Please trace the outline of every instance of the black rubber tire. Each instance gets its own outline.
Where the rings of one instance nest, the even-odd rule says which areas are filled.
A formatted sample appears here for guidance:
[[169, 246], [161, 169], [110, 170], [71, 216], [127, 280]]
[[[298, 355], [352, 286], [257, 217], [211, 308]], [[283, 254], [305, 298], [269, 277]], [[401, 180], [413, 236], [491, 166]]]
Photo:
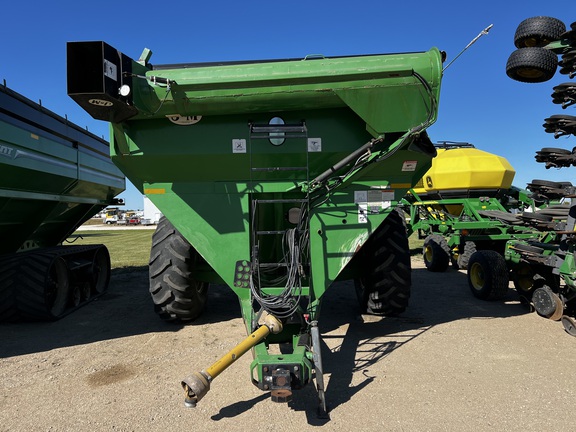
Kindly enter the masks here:
[[152, 237], [152, 243], [149, 266], [150, 291], [156, 312], [163, 320], [176, 322], [193, 321], [201, 315], [205, 308], [209, 283], [195, 280], [192, 276], [192, 270], [202, 259], [198, 253], [164, 216], [162, 216]]
[[542, 47], [553, 41], [559, 40], [564, 32], [566, 32], [566, 25], [561, 21], [555, 18], [543, 16], [539, 16], [526, 19], [519, 24], [516, 30], [514, 38], [514, 43], [517, 48], [536, 47]]
[[[570, 155], [573, 153], [569, 150], [567, 149], [563, 149], [548, 147], [546, 147], [536, 152], [537, 155], [542, 157], [561, 156], [565, 156]], [[534, 180], [530, 183], [537, 184], [533, 182], [537, 181], [535, 180]], [[538, 180], [541, 181], [545, 181], [543, 180]]]
[[508, 271], [505, 259], [502, 255], [497, 252], [490, 250], [479, 250], [472, 255], [469, 261], [467, 276], [469, 287], [475, 297], [484, 300], [498, 300], [505, 297], [508, 291]]
[[530, 182], [530, 185], [534, 185], [535, 186], [552, 188], [556, 189], [562, 187], [562, 183], [545, 180], [541, 180], [535, 179]]
[[520, 82], [529, 83], [541, 83], [549, 80], [555, 75], [558, 64], [558, 59], [555, 53], [544, 48], [535, 47], [531, 48], [521, 48], [513, 52], [508, 59], [506, 66], [506, 74], [512, 79]]
[[476, 244], [472, 241], [466, 241], [463, 246], [463, 249], [461, 253], [459, 253], [456, 263], [457, 268], [462, 269], [467, 269], [469, 260], [473, 254], [477, 251]]
[[520, 217], [525, 220], [528, 220], [542, 222], [550, 222], [554, 219], [552, 217], [547, 215], [538, 213], [530, 212], [523, 212]]
[[543, 208], [545, 209], [538, 210], [537, 214], [538, 213], [543, 215], [552, 217], [554, 219], [566, 219], [566, 216], [567, 218], [569, 212], [569, 208], [563, 209], [553, 209]]
[[450, 249], [444, 237], [437, 234], [433, 234], [426, 237], [424, 241], [422, 255], [427, 269], [432, 272], [445, 272], [449, 265], [451, 256]]
[[62, 257], [43, 253], [33, 253], [20, 260], [17, 277], [17, 283], [18, 289], [15, 295], [20, 318], [27, 320], [52, 320], [57, 319], [65, 313], [69, 306], [70, 300], [70, 274], [67, 263]]
[[402, 216], [396, 211], [392, 211], [391, 213], [368, 240], [359, 253], [362, 273], [362, 277], [355, 279], [355, 285], [361, 312], [389, 316], [397, 315], [404, 312], [409, 302], [411, 287], [411, 264], [408, 240]]

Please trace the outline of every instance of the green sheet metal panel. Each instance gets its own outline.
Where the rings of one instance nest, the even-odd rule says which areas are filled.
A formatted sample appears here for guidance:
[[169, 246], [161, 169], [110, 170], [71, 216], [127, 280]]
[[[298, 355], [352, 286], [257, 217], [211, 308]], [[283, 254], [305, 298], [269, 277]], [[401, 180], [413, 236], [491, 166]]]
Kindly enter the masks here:
[[112, 164], [109, 155], [108, 143], [4, 86], [0, 86], [0, 234], [3, 239], [0, 248], [0, 254], [14, 252], [21, 248], [40, 246], [53, 246], [61, 242], [82, 223], [110, 203], [114, 197], [125, 189], [124, 175]]
[[[318, 298], [342, 271], [350, 259], [406, 192], [429, 167], [435, 151], [418, 145], [418, 135], [436, 120], [442, 71], [441, 54], [435, 47], [427, 52], [302, 60], [154, 66], [132, 60], [102, 42], [69, 43], [68, 50], [69, 94], [95, 118], [111, 121], [111, 158], [130, 179], [159, 208], [229, 286], [233, 287], [235, 263], [239, 260], [250, 260], [254, 242], [253, 200], [283, 197], [291, 199], [306, 198], [312, 180], [374, 138], [379, 138], [373, 161], [320, 201], [313, 204], [310, 217], [312, 282]], [[282, 214], [288, 206], [267, 206], [256, 222], [283, 230], [293, 227]], [[285, 133], [282, 145], [274, 145], [274, 134], [267, 137], [257, 133], [258, 127], [268, 125], [273, 117], [280, 117], [285, 124], [301, 132]], [[90, 73], [105, 65], [103, 82], [91, 82]], [[262, 239], [264, 251], [274, 255], [276, 248], [272, 241]], [[380, 204], [362, 202], [360, 197], [380, 195]], [[81, 83], [82, 72], [87, 70], [87, 83]], [[369, 213], [361, 215], [363, 206], [369, 206]], [[233, 288], [243, 297], [242, 288]]]

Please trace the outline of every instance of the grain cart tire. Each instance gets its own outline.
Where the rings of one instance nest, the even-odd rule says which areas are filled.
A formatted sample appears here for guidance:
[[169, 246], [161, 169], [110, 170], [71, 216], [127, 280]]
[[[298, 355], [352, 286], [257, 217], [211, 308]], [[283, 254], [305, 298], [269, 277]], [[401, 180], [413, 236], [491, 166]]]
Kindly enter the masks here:
[[423, 246], [423, 257], [427, 270], [434, 272], [445, 272], [450, 262], [450, 255], [451, 257], [450, 249], [444, 237], [436, 234], [433, 234], [426, 237]]
[[469, 260], [467, 276], [470, 289], [475, 297], [485, 300], [497, 300], [501, 299], [506, 295], [508, 288], [508, 271], [504, 257], [497, 252], [490, 250], [481, 250], [474, 253]]
[[152, 243], [149, 266], [150, 292], [153, 300], [156, 313], [165, 321], [191, 321], [199, 317], [204, 310], [207, 298], [208, 283], [195, 280], [192, 276], [192, 271], [201, 259], [200, 255], [166, 218], [162, 216], [152, 237]]
[[460, 269], [467, 269], [470, 258], [477, 250], [476, 245], [473, 241], [466, 241], [464, 244], [463, 249], [461, 253], [460, 252], [456, 261], [456, 267]]
[[68, 266], [64, 258], [50, 254], [34, 253], [25, 257], [20, 262], [18, 273], [18, 290], [16, 294], [18, 310], [22, 319], [57, 319], [64, 313], [70, 302], [70, 274]]
[[408, 305], [411, 288], [411, 264], [408, 240], [403, 218], [397, 211], [393, 211], [370, 238], [361, 250], [362, 270], [362, 277], [355, 280], [356, 291], [362, 312], [390, 316], [402, 313]]
[[539, 16], [526, 19], [519, 24], [516, 30], [514, 38], [514, 43], [517, 48], [536, 47], [542, 47], [553, 41], [559, 40], [566, 29], [565, 23], [553, 17]]
[[512, 79], [520, 82], [531, 83], [538, 83], [550, 80], [556, 72], [558, 61], [557, 56], [555, 53], [544, 48], [534, 47], [528, 48], [521, 48], [513, 52], [508, 59], [506, 66], [506, 73]]

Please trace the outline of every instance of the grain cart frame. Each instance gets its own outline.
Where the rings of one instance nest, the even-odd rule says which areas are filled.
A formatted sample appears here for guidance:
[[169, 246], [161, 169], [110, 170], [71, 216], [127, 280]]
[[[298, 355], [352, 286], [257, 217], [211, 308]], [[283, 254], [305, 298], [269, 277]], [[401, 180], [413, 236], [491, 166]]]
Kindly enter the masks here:
[[334, 280], [355, 279], [362, 309], [375, 313], [394, 314], [405, 310], [410, 293], [410, 258], [403, 220], [393, 208], [428, 168], [436, 152], [425, 131], [437, 118], [443, 54], [435, 48], [426, 52], [401, 54], [152, 66], [148, 48], [136, 62], [103, 42], [75, 42], [67, 44], [68, 94], [95, 118], [111, 122], [111, 158], [165, 216], [154, 234], [150, 266], [150, 288], [157, 312], [166, 320], [193, 320], [203, 311], [209, 282], [224, 282], [238, 297], [249, 337], [213, 365], [183, 380], [187, 406], [194, 406], [206, 394], [213, 379], [245, 352], [252, 349], [251, 377], [254, 384], [272, 394], [273, 401], [288, 402], [293, 392], [316, 377], [320, 411], [326, 412], [318, 322], [322, 297]]

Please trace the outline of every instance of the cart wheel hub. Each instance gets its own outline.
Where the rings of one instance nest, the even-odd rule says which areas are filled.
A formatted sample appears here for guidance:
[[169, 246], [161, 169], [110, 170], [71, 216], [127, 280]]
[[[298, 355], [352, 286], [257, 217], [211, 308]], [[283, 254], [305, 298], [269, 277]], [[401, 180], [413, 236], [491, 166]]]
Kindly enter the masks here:
[[475, 289], [480, 290], [484, 287], [485, 283], [485, 277], [484, 272], [482, 266], [478, 263], [474, 263], [470, 268], [470, 280], [472, 284]]

